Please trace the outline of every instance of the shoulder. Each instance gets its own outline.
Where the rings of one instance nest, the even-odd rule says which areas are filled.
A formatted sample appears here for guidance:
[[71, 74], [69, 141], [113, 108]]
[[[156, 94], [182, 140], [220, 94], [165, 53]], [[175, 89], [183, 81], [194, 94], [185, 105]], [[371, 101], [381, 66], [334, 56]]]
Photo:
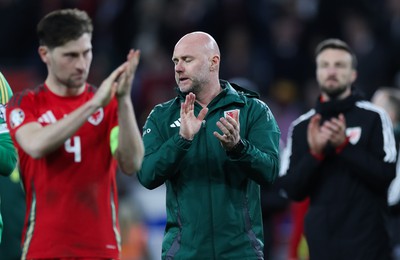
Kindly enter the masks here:
[[34, 101], [35, 97], [48, 91], [44, 86], [45, 85], [37, 85], [39, 86], [32, 87], [16, 93], [14, 95], [10, 100], [8, 104], [8, 107], [17, 107], [21, 105], [24, 102]]
[[289, 131], [290, 133], [299, 131], [302, 132], [306, 131], [310, 118], [316, 114], [316, 110], [314, 109], [310, 109], [310, 110], [303, 114], [299, 116], [299, 117], [292, 121], [289, 127]]
[[171, 112], [176, 111], [180, 111], [180, 101], [178, 97], [177, 97], [170, 100], [156, 105], [151, 111], [148, 116], [148, 120], [150, 117], [155, 118], [163, 118], [171, 114]]
[[385, 111], [384, 109], [377, 106], [371, 102], [370, 101], [362, 100], [361, 101], [357, 101], [355, 104], [356, 107], [361, 110], [364, 111], [371, 113], [376, 113], [378, 114], [385, 113]]

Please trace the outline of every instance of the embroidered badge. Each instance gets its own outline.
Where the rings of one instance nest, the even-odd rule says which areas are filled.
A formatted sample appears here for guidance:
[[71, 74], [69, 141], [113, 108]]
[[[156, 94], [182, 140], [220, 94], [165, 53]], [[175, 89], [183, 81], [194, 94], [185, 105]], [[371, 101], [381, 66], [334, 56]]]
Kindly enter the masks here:
[[224, 111], [224, 116], [226, 119], [227, 115], [228, 115], [234, 119], [235, 119], [236, 122], [238, 122], [239, 118], [240, 111], [239, 109], [236, 109], [232, 110]]
[[354, 145], [355, 144], [360, 140], [361, 134], [361, 127], [351, 127], [346, 129], [346, 136], [350, 137], [349, 138], [349, 142]]
[[11, 111], [9, 121], [10, 119], [10, 125], [13, 130], [15, 128], [22, 124], [25, 118], [25, 115], [22, 109], [18, 108], [16, 108]]
[[88, 118], [88, 121], [92, 124], [96, 126], [102, 121], [104, 116], [104, 112], [103, 108], [99, 108], [97, 111]]

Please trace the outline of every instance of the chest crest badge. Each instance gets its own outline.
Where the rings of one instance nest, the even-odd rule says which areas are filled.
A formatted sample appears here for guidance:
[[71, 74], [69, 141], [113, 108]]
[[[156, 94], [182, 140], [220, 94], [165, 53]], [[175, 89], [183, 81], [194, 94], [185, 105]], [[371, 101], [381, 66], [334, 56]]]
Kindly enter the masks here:
[[104, 112], [103, 108], [99, 108], [97, 111], [88, 118], [88, 122], [91, 123], [91, 124], [96, 126], [100, 124], [104, 117]]
[[346, 136], [349, 137], [349, 142], [354, 145], [355, 144], [360, 140], [362, 129], [361, 131], [361, 127], [351, 127], [346, 129]]
[[235, 119], [236, 122], [240, 121], [239, 120], [239, 116], [240, 110], [238, 109], [234, 109], [232, 110], [224, 111], [224, 116], [226, 119], [227, 115], [228, 115], [234, 119]]

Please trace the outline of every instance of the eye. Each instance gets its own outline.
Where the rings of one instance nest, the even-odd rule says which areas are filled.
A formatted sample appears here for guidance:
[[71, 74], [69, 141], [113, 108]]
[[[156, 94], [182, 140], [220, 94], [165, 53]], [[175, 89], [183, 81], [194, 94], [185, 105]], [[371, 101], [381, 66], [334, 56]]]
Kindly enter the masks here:
[[337, 63], [336, 66], [338, 68], [346, 68], [347, 67], [345, 63]]
[[319, 63], [318, 66], [320, 68], [327, 68], [329, 66], [328, 63]]

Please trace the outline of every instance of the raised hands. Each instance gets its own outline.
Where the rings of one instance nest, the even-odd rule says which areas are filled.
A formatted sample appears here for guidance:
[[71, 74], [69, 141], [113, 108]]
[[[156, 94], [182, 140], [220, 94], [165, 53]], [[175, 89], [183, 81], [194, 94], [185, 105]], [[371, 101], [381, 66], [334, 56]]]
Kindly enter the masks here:
[[330, 143], [333, 147], [337, 147], [344, 143], [346, 139], [346, 134], [345, 132], [346, 128], [346, 124], [345, 119], [343, 114], [339, 114], [338, 118], [332, 118], [329, 120], [327, 120], [320, 126], [321, 116], [322, 115], [316, 114], [311, 119], [308, 126], [307, 138], [309, 145], [311, 153], [316, 154], [322, 155], [327, 144]]
[[186, 95], [185, 103], [184, 101], [181, 105], [180, 115], [181, 119], [180, 132], [179, 134], [184, 138], [188, 140], [193, 140], [195, 134], [197, 134], [208, 111], [207, 107], [202, 108], [202, 109], [197, 117], [194, 114], [195, 93], [190, 93]]
[[127, 60], [123, 66], [125, 66], [125, 70], [120, 76], [118, 80], [118, 85], [116, 94], [118, 99], [119, 98], [125, 96], [130, 96], [132, 85], [132, 84], [137, 67], [139, 63], [140, 57], [140, 51], [131, 49], [127, 56]]
[[230, 151], [240, 140], [240, 126], [239, 119], [238, 115], [236, 121], [232, 116], [228, 115], [224, 118], [220, 118], [220, 119], [217, 123], [218, 128], [222, 131], [223, 135], [222, 135], [217, 132], [213, 132], [214, 136], [218, 139], [225, 150]]
[[103, 81], [92, 100], [98, 107], [103, 107], [107, 105], [115, 95], [119, 98], [129, 96], [130, 98], [130, 93], [134, 76], [140, 57], [140, 50], [130, 50], [127, 56], [127, 61], [125, 62], [117, 68]]

